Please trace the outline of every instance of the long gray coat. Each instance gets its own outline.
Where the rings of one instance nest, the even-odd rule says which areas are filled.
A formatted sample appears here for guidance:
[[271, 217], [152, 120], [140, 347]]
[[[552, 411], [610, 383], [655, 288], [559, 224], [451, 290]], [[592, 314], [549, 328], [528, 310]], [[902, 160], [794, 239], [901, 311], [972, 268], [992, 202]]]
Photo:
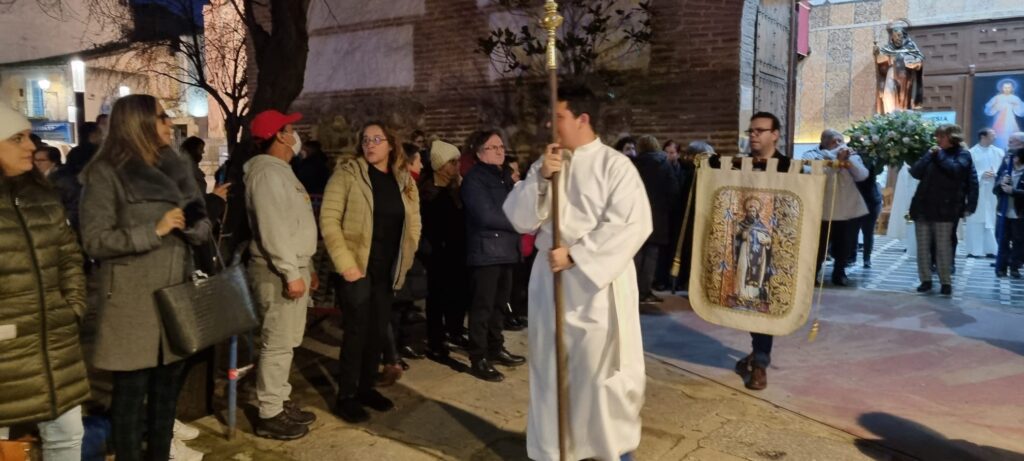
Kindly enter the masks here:
[[[90, 298], [96, 300], [95, 344], [87, 358], [95, 368], [114, 371], [128, 371], [149, 368], [183, 359], [172, 351], [162, 326], [154, 295], [154, 291], [186, 281], [193, 266], [190, 244], [197, 245], [209, 240], [210, 230], [202, 197], [186, 159], [170, 148], [161, 151], [160, 161], [154, 168], [139, 160], [130, 160], [118, 168], [100, 158], [91, 163], [81, 176], [84, 187], [80, 207], [82, 241], [85, 252], [100, 263], [98, 286], [102, 293]], [[184, 209], [189, 229], [185, 232], [176, 231], [162, 238], [156, 236], [155, 227], [165, 213], [176, 207]], [[158, 359], [162, 350], [163, 360]]]

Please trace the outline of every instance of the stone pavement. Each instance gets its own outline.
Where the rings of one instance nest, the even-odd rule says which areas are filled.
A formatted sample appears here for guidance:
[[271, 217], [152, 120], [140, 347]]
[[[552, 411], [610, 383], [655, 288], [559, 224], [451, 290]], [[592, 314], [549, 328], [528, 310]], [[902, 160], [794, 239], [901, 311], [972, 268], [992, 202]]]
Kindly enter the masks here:
[[[396, 401], [396, 409], [386, 414], [374, 413], [369, 424], [352, 426], [332, 416], [327, 409], [335, 388], [330, 375], [336, 365], [336, 331], [327, 321], [308, 336], [297, 358], [293, 398], [314, 411], [319, 418], [306, 438], [286, 443], [253, 437], [247, 418], [255, 412], [250, 408], [239, 414], [240, 430], [233, 442], [221, 437], [223, 426], [213, 415], [194, 422], [204, 433], [189, 445], [207, 453], [206, 460], [312, 460], [525, 460], [525, 432], [528, 391], [526, 367], [506, 371], [506, 381], [495, 384], [482, 382], [461, 371], [467, 362], [462, 354], [453, 356], [463, 365], [448, 366], [425, 360], [411, 362], [412, 368], [397, 385], [382, 391]], [[637, 458], [641, 460], [728, 461], [739, 460], [891, 460], [906, 459], [851, 435], [649, 357], [646, 404], [643, 412], [644, 434]], [[510, 350], [524, 352], [526, 333], [510, 333], [507, 338]]]
[[[807, 342], [808, 328], [775, 341], [768, 390], [755, 394], [777, 405], [924, 460], [977, 461], [1024, 460], [1024, 333], [1024, 316], [986, 300], [968, 299], [960, 301], [933, 296], [848, 289], [827, 289], [822, 302], [820, 334], [814, 343]], [[732, 370], [735, 360], [750, 351], [748, 334], [711, 325], [691, 311], [685, 299], [671, 296], [660, 310], [661, 315], [643, 316], [645, 347], [648, 353], [744, 393], [743, 385]]]

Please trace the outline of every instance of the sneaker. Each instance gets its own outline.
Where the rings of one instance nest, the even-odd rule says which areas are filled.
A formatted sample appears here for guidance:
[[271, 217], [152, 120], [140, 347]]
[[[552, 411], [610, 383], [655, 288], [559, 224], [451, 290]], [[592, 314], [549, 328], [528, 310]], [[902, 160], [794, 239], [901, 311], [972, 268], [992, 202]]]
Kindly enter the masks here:
[[175, 418], [173, 428], [173, 438], [178, 440], [185, 441], [193, 440], [199, 437], [200, 433], [199, 429], [196, 428], [184, 423]]
[[394, 405], [392, 401], [384, 396], [376, 390], [371, 389], [367, 391], [361, 392], [356, 397], [359, 403], [380, 412], [385, 412], [394, 408]]
[[168, 461], [201, 461], [205, 454], [189, 447], [180, 439], [172, 439]]
[[933, 284], [930, 280], [929, 282], [923, 282], [917, 287], [916, 291], [919, 293], [924, 293], [929, 292], [933, 289]]
[[255, 429], [255, 434], [260, 437], [278, 440], [293, 440], [301, 438], [308, 434], [309, 430], [307, 426], [291, 420], [284, 410], [277, 415], [271, 418], [260, 418], [257, 423]]
[[354, 424], [361, 423], [369, 420], [370, 416], [357, 399], [353, 397], [339, 398], [333, 409], [333, 413], [345, 421]]
[[940, 290], [941, 295], [948, 296], [952, 295], [952, 286], [948, 284], [942, 284]]
[[285, 402], [283, 406], [284, 412], [291, 421], [307, 426], [318, 420], [315, 414], [311, 412], [302, 410], [297, 404], [290, 400]]

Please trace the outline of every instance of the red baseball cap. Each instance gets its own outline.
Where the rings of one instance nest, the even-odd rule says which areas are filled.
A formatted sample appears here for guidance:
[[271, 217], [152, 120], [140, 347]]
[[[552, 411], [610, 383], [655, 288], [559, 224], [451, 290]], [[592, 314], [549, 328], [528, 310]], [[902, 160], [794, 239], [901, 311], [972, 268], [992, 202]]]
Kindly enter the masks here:
[[271, 138], [286, 126], [302, 119], [302, 114], [297, 112], [289, 114], [284, 114], [276, 110], [271, 109], [262, 112], [256, 115], [251, 121], [250, 128], [253, 138], [260, 140], [266, 140]]

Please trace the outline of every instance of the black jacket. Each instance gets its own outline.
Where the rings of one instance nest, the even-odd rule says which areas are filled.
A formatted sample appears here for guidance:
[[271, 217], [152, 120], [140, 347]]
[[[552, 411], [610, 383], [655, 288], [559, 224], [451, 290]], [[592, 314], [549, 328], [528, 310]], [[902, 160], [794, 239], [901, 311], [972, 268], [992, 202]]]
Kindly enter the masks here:
[[993, 188], [993, 193], [998, 197], [999, 203], [998, 210], [1002, 211], [1006, 205], [1003, 204], [1011, 194], [1014, 199], [1014, 207], [1019, 219], [1024, 217], [1024, 176], [1021, 177], [1015, 185], [1011, 193], [1005, 193], [1002, 189], [1002, 183], [1004, 176], [1012, 175], [1012, 163], [1004, 162], [997, 173], [996, 184]]
[[979, 186], [973, 162], [969, 152], [958, 145], [949, 150], [942, 150], [937, 153], [927, 153], [913, 165], [910, 171], [911, 176], [921, 181], [911, 202], [910, 211], [911, 218], [916, 221], [935, 222], [958, 222], [966, 212], [973, 213], [977, 208]]
[[641, 153], [635, 158], [634, 163], [644, 184], [651, 208], [653, 225], [652, 233], [647, 240], [647, 244], [662, 245], [669, 245], [671, 233], [670, 224], [673, 204], [679, 202], [680, 185], [676, 175], [666, 156], [663, 152], [652, 151]]
[[513, 186], [510, 171], [495, 165], [477, 163], [469, 171], [463, 180], [461, 194], [466, 214], [467, 266], [479, 266], [517, 263], [520, 259], [519, 245], [520, 237], [502, 210], [503, 204]]

